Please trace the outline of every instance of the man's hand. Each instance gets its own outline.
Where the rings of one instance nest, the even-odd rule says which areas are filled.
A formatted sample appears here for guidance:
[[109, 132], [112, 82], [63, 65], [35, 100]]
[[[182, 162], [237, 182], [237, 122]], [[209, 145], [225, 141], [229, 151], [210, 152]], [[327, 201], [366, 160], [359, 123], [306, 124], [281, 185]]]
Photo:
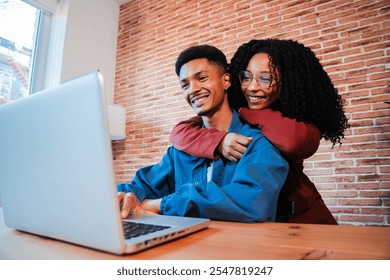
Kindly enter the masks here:
[[155, 200], [148, 199], [144, 200], [141, 204], [140, 202], [134, 193], [129, 192], [129, 193], [122, 192], [118, 192], [117, 195], [119, 202], [121, 214], [122, 219], [126, 218], [130, 213], [151, 214], [160, 214], [160, 205], [161, 199], [153, 199]]
[[251, 142], [253, 138], [234, 133], [228, 133], [223, 139], [219, 145], [218, 148], [219, 153], [222, 155], [227, 159], [231, 161], [238, 161], [242, 156], [248, 146]]

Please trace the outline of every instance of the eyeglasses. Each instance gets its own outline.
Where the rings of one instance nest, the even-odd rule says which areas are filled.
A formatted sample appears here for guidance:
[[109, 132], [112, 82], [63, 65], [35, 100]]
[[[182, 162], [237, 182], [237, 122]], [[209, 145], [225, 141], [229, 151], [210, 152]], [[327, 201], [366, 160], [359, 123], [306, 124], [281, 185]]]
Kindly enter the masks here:
[[[257, 83], [261, 89], [268, 90], [270, 87], [272, 83], [273, 79], [271, 74], [269, 73], [259, 73], [256, 77], [255, 79]], [[253, 79], [253, 75], [250, 71], [246, 70], [241, 70], [239, 73], [239, 80], [242, 86], [247, 86], [251, 83]]]

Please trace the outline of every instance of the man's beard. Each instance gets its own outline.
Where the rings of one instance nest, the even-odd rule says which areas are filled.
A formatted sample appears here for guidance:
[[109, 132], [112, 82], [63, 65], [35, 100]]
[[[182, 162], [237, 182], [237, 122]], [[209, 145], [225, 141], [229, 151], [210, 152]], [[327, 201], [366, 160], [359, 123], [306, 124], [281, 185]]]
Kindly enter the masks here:
[[198, 112], [197, 113], [198, 116], [203, 117], [207, 117], [211, 118], [216, 112], [218, 112], [221, 107], [222, 107], [223, 103], [222, 101], [221, 103], [217, 105], [214, 107], [210, 108], [206, 110], [202, 110]]

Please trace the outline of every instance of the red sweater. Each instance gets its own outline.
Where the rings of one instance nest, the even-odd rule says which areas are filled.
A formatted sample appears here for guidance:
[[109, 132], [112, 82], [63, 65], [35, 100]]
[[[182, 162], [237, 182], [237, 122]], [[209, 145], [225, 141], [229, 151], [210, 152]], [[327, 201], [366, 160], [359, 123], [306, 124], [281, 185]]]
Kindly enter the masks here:
[[[324, 203], [320, 195], [315, 186], [303, 172], [303, 160], [313, 155], [319, 147], [321, 136], [319, 131], [315, 126], [294, 120], [283, 116], [280, 112], [269, 109], [257, 110], [250, 110], [242, 107], [239, 111], [240, 115], [252, 125], [257, 125], [266, 138], [284, 154], [290, 165], [288, 176], [279, 196], [278, 207], [277, 221], [304, 223], [311, 223], [338, 224]], [[218, 146], [227, 133], [223, 131], [219, 131], [215, 129], [201, 129], [202, 121], [201, 117], [193, 117], [176, 125], [171, 133], [170, 140], [175, 147], [192, 155], [211, 159], [216, 157]]]

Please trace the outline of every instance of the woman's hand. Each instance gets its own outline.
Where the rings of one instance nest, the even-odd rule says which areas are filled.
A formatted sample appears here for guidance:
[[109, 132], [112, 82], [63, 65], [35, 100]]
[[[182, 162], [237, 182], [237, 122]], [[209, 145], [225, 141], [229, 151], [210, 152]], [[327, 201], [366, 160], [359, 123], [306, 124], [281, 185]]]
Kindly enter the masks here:
[[250, 144], [253, 138], [234, 133], [228, 133], [219, 144], [218, 149], [219, 152], [222, 156], [231, 161], [237, 161], [241, 158], [249, 144]]

